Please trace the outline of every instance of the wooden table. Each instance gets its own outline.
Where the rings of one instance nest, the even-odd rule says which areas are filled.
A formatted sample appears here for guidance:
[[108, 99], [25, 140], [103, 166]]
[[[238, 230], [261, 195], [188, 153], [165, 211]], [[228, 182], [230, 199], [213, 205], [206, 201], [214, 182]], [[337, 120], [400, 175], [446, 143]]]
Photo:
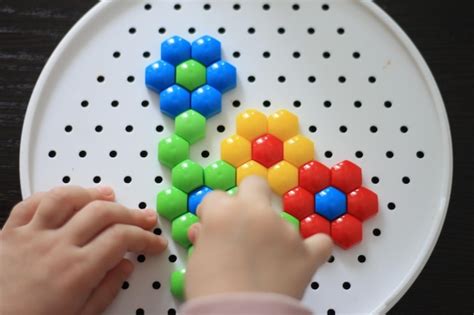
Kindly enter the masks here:
[[[378, 0], [379, 4], [402, 26], [421, 51], [431, 68], [443, 94], [450, 120], [455, 153], [454, 157], [455, 169], [452, 199], [443, 231], [431, 258], [415, 284], [390, 313], [431, 313], [474, 313], [474, 251], [473, 247], [474, 199], [474, 154], [473, 150], [474, 116], [474, 1], [422, 0], [412, 1]], [[36, 81], [47, 59], [61, 39], [73, 25], [95, 2], [91, 0], [52, 0], [44, 1], [22, 0], [0, 0], [0, 221], [0, 226], [4, 223], [12, 206], [21, 199], [18, 170], [18, 157], [22, 122], [29, 98]]]

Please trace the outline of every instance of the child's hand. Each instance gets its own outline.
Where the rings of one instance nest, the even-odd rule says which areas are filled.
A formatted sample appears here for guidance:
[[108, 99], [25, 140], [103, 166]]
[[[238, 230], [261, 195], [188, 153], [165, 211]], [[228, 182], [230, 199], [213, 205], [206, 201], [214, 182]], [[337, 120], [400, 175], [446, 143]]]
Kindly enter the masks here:
[[167, 241], [146, 230], [155, 226], [157, 217], [154, 211], [134, 211], [114, 203], [114, 193], [110, 188], [86, 189], [75, 187], [61, 187], [46, 193], [35, 194], [15, 207], [0, 234], [0, 314], [98, 314], [108, 306], [119, 291], [123, 282], [132, 272], [133, 266], [131, 262], [122, 258], [127, 251], [154, 254], [161, 253], [167, 246]]
[[262, 292], [279, 293], [300, 299], [317, 268], [327, 260], [332, 248], [332, 242], [327, 235], [318, 234], [303, 241], [298, 232], [286, 222], [271, 208], [270, 201], [271, 192], [263, 179], [251, 177], [241, 183], [237, 197], [231, 197], [223, 192], [214, 192], [208, 195], [197, 210], [202, 222], [190, 228], [189, 235], [195, 247], [187, 268], [186, 291], [187, 298], [190, 299], [224, 293], [247, 292]]

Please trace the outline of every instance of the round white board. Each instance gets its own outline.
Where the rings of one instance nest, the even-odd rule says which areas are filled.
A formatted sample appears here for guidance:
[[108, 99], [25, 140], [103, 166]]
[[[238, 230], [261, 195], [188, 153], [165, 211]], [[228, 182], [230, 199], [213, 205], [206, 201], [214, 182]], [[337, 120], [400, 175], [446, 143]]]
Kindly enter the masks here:
[[[188, 0], [179, 2], [151, 0], [145, 1], [104, 1], [96, 5], [73, 29], [60, 44], [45, 68], [35, 88], [26, 116], [21, 145], [21, 180], [23, 197], [62, 184], [65, 177], [69, 178], [69, 184], [95, 186], [94, 177], [115, 188], [120, 203], [137, 208], [142, 201], [149, 207], [154, 207], [156, 192], [169, 186], [170, 173], [157, 163], [157, 141], [173, 132], [173, 122], [160, 113], [158, 96], [144, 86], [144, 68], [160, 58], [160, 43], [167, 38], [177, 34], [191, 41], [207, 33], [222, 41], [224, 58], [238, 68], [238, 88], [224, 96], [223, 113], [209, 121], [207, 140], [193, 146], [191, 158], [205, 165], [219, 159], [219, 142], [235, 131], [235, 117], [242, 109], [255, 108], [270, 113], [285, 107], [299, 116], [302, 132], [316, 142], [317, 159], [330, 166], [344, 159], [353, 160], [363, 168], [364, 184], [379, 194], [380, 212], [376, 217], [364, 223], [364, 241], [348, 251], [335, 248], [334, 261], [323, 266], [315, 277], [317, 289], [308, 288], [303, 302], [319, 313], [362, 313], [387, 311], [411, 285], [429, 257], [443, 223], [449, 199], [452, 174], [452, 152], [449, 128], [443, 103], [433, 77], [419, 53], [404, 33], [389, 17], [370, 1], [259, 1], [253, 0], [209, 1], [210, 9], [204, 9], [205, 2]], [[168, 253], [156, 258], [148, 257], [143, 263], [131, 256], [137, 268], [108, 314], [172, 314], [178, 305], [169, 294], [168, 278], [171, 271], [185, 264], [186, 254], [171, 243]], [[169, 223], [162, 221], [163, 234], [169, 236]], [[210, 158], [200, 157], [203, 150], [210, 151]], [[177, 262], [169, 262], [169, 255], [178, 255]], [[227, 127], [224, 133], [216, 132], [219, 125]], [[409, 177], [411, 183], [403, 184], [402, 177]], [[233, 106], [235, 100], [241, 101], [239, 109]], [[278, 82], [278, 76], [285, 76], [285, 83]], [[381, 230], [380, 236], [374, 236], [373, 229]], [[350, 289], [342, 288], [345, 281], [350, 283]], [[309, 83], [309, 76], [314, 76], [317, 82]], [[126, 176], [131, 176], [131, 183], [123, 182]], [[316, 133], [309, 132], [310, 126], [316, 126]], [[97, 80], [99, 75], [106, 79], [101, 84]], [[357, 151], [363, 152], [362, 158], [354, 156]], [[257, 79], [252, 83], [247, 80], [250, 75]], [[378, 185], [372, 182], [373, 177], [379, 177]], [[341, 126], [347, 126], [347, 132], [340, 132]], [[157, 132], [157, 126], [164, 126], [164, 131]], [[371, 75], [376, 79], [375, 83], [368, 82]], [[358, 261], [363, 254], [366, 262]], [[297, 100], [302, 106], [294, 107]], [[109, 156], [115, 150], [116, 157]]]

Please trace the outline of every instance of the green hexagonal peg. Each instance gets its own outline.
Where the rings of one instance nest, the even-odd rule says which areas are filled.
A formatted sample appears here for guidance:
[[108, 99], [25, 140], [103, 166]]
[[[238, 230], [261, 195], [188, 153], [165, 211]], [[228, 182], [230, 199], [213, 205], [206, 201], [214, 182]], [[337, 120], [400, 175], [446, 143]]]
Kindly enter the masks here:
[[185, 88], [191, 92], [197, 88], [206, 84], [207, 77], [206, 70], [205, 66], [198, 62], [191, 59], [179, 65], [176, 70], [176, 83], [180, 85]]
[[185, 192], [185, 193], [189, 193], [194, 190], [204, 185], [204, 175], [203, 168], [198, 164], [190, 160], [186, 160], [176, 165], [172, 170], [172, 184], [177, 188]]
[[180, 300], [184, 300], [185, 292], [185, 283], [186, 269], [182, 269], [172, 272], [172, 273], [170, 277], [170, 290], [172, 294], [175, 298]]
[[300, 225], [299, 220], [289, 214], [285, 212], [281, 212], [280, 215], [280, 217], [292, 225], [295, 229], [295, 230], [299, 232]]
[[188, 237], [188, 231], [191, 226], [196, 223], [199, 222], [199, 218], [195, 215], [189, 212], [173, 220], [171, 228], [171, 234], [174, 241], [175, 241], [183, 247], [187, 248], [191, 246], [191, 242]]
[[205, 185], [209, 187], [214, 190], [220, 190], [225, 191], [232, 188], [236, 185], [236, 169], [231, 165], [221, 160], [211, 164], [205, 169], [204, 173], [205, 181]]
[[237, 186], [232, 188], [228, 190], [227, 189], [227, 193], [232, 196], [236, 196], [238, 192], [238, 188]]
[[172, 187], [158, 193], [157, 198], [157, 211], [159, 215], [171, 221], [187, 212], [187, 194], [174, 187]]
[[189, 257], [193, 254], [194, 250], [194, 246], [190, 246], [188, 249], [188, 257]]
[[182, 138], [174, 134], [163, 139], [159, 142], [158, 149], [158, 158], [160, 162], [168, 168], [172, 168], [181, 162], [189, 158], [189, 152], [190, 148], [188, 142]]
[[193, 110], [189, 110], [176, 117], [175, 124], [176, 126], [175, 131], [177, 135], [181, 137], [187, 141], [191, 144], [193, 144], [204, 138], [206, 133], [206, 118], [197, 112]]

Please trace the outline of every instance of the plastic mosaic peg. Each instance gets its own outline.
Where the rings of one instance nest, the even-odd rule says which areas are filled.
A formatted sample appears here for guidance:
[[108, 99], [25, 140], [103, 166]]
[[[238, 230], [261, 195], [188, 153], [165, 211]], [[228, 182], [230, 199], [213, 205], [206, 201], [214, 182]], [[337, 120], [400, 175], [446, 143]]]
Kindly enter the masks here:
[[301, 187], [314, 194], [318, 193], [324, 189], [330, 186], [331, 182], [331, 172], [329, 168], [321, 163], [316, 161], [310, 161], [304, 165], [299, 168], [299, 183]]
[[219, 190], [226, 191], [236, 186], [236, 169], [231, 165], [224, 161], [220, 160], [211, 164], [205, 168], [204, 173], [205, 185], [215, 190]]
[[362, 241], [362, 223], [356, 218], [349, 214], [346, 214], [331, 223], [331, 236], [334, 242], [340, 247], [344, 249], [348, 249]]
[[252, 143], [252, 159], [255, 161], [268, 168], [283, 160], [283, 145], [282, 141], [270, 134], [266, 134], [256, 139]]
[[212, 189], [206, 186], [203, 186], [199, 188], [190, 193], [188, 199], [188, 206], [189, 212], [193, 213], [191, 214], [196, 214], [197, 209], [198, 207], [202, 202], [205, 196], [211, 192], [212, 192]]
[[298, 185], [298, 169], [294, 166], [286, 161], [282, 161], [272, 167], [268, 171], [268, 181], [270, 186], [275, 193], [281, 196]]
[[346, 195], [339, 190], [333, 187], [329, 187], [318, 193], [315, 197], [315, 203], [316, 213], [322, 216], [331, 221], [343, 215], [347, 212], [346, 199]]
[[169, 168], [173, 168], [174, 167], [183, 161], [189, 158], [190, 147], [188, 142], [182, 138], [176, 135], [172, 135], [163, 139], [159, 142], [158, 149], [158, 158], [161, 164], [162, 164]]
[[236, 187], [238, 186], [234, 187], [231, 189], [227, 190], [227, 193], [231, 196], [236, 196], [238, 192], [238, 187]]
[[194, 41], [192, 45], [192, 58], [198, 61], [207, 67], [220, 60], [221, 58], [221, 43], [217, 40], [210, 36], [206, 35]]
[[221, 144], [221, 159], [237, 168], [251, 160], [251, 143], [246, 139], [238, 135], [235, 135], [223, 140]]
[[246, 177], [251, 176], [259, 176], [264, 178], [267, 179], [268, 172], [267, 168], [266, 168], [257, 162], [252, 160], [240, 166], [237, 170], [237, 184], [239, 185]]
[[190, 227], [194, 224], [200, 222], [197, 216], [189, 212], [187, 212], [172, 221], [171, 229], [171, 233], [173, 240], [186, 249], [191, 246], [191, 242], [188, 237], [188, 231]]
[[355, 190], [347, 195], [347, 209], [348, 213], [360, 220], [362, 222], [377, 214], [378, 210], [378, 196], [372, 191], [364, 187], [362, 187]]
[[205, 85], [198, 89], [193, 92], [191, 96], [191, 108], [204, 116], [208, 119], [218, 114], [222, 111], [222, 94], [218, 90], [213, 87], [209, 85]]
[[190, 59], [180, 64], [176, 69], [176, 83], [181, 86], [185, 88], [190, 92], [194, 91], [197, 88], [206, 84], [206, 70], [205, 66], [198, 62], [194, 60]]
[[243, 112], [238, 115], [236, 121], [236, 126], [237, 134], [245, 138], [249, 141], [253, 141], [259, 137], [268, 134], [268, 121], [266, 115], [256, 110], [251, 109]]
[[193, 110], [189, 110], [176, 117], [175, 122], [175, 130], [176, 134], [186, 140], [190, 145], [194, 144], [200, 140], [204, 139], [206, 134], [206, 118], [199, 113]]
[[190, 160], [186, 160], [175, 166], [172, 170], [172, 185], [186, 193], [189, 193], [194, 190], [204, 185], [204, 175], [203, 168], [198, 164]]
[[301, 135], [296, 136], [291, 138], [284, 143], [284, 159], [292, 164], [297, 167], [299, 167], [309, 162], [314, 159], [315, 150], [313, 141]]
[[314, 196], [308, 191], [301, 187], [297, 187], [284, 194], [283, 199], [283, 208], [285, 212], [291, 215], [299, 220], [302, 220], [314, 213]]
[[173, 36], [162, 43], [161, 48], [161, 56], [163, 60], [175, 66], [177, 66], [182, 63], [191, 58], [191, 44], [186, 40], [181, 37], [177, 36]]
[[180, 216], [184, 214], [188, 211], [188, 196], [183, 192], [175, 187], [171, 187], [158, 193], [157, 200], [157, 211], [159, 215], [171, 221]]
[[168, 116], [173, 119], [180, 114], [190, 109], [191, 105], [190, 93], [184, 88], [178, 85], [174, 85], [161, 92], [160, 97], [161, 111]]
[[170, 290], [172, 294], [176, 299], [180, 300], [184, 300], [185, 294], [185, 285], [186, 269], [181, 269], [173, 272], [172, 273], [170, 277]]
[[278, 138], [282, 141], [286, 141], [295, 136], [299, 134], [299, 124], [298, 117], [290, 112], [286, 110], [280, 110], [273, 114], [268, 118], [268, 133]]
[[229, 91], [235, 88], [237, 83], [236, 68], [232, 65], [227, 62], [223, 61], [219, 61], [210, 66], [207, 71], [207, 80], [208, 84], [214, 87], [222, 93]]
[[362, 171], [360, 167], [350, 161], [346, 160], [335, 165], [331, 170], [331, 185], [337, 188], [347, 194], [362, 186]]
[[317, 214], [313, 214], [303, 219], [300, 223], [300, 233], [303, 238], [307, 238], [311, 236], [319, 233], [323, 233], [329, 235], [331, 234], [331, 223], [325, 218]]
[[172, 65], [162, 60], [160, 60], [150, 65], [146, 68], [146, 72], [145, 79], [147, 87], [158, 93], [160, 93], [167, 88], [171, 86], [175, 83], [175, 67]]
[[287, 222], [297, 231], [301, 230], [300, 229], [300, 223], [298, 219], [289, 214], [285, 212], [281, 212], [280, 215], [281, 218]]

